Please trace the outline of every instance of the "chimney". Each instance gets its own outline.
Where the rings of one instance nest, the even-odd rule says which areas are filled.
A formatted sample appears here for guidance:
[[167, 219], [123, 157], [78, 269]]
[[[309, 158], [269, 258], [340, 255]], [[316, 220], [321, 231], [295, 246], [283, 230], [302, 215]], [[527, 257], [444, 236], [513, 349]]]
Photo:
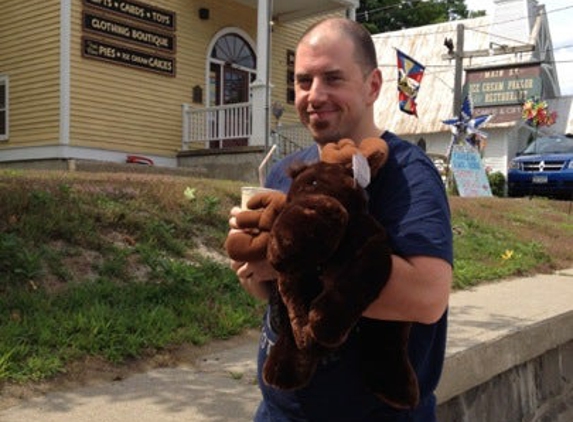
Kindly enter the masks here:
[[534, 25], [538, 10], [538, 4], [536, 0], [494, 0], [493, 23], [491, 29], [492, 36], [490, 38], [491, 41], [501, 45], [506, 45], [510, 46], [528, 43], [530, 35]]

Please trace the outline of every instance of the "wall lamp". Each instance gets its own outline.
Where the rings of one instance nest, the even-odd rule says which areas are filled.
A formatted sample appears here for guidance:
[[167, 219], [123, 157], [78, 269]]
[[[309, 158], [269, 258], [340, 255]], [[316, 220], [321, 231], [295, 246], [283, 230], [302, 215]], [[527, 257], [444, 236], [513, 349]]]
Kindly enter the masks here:
[[208, 8], [199, 8], [198, 11], [199, 18], [202, 20], [207, 20], [209, 19], [210, 11]]

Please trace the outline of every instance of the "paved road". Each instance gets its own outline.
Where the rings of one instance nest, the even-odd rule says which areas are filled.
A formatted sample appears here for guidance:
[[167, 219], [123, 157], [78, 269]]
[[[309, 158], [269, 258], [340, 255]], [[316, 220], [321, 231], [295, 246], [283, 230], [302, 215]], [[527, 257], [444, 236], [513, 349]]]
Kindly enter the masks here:
[[[19, 402], [13, 406], [0, 411], [0, 422], [183, 422], [211, 422], [250, 421], [261, 394], [255, 384], [255, 356], [257, 345], [256, 335], [250, 334], [239, 344], [232, 342], [233, 346], [201, 357], [193, 363], [174, 368], [165, 368], [134, 375], [120, 381], [110, 382], [48, 394]], [[452, 355], [472, 346], [498, 338], [545, 319], [556, 317], [573, 310], [573, 269], [558, 274], [519, 279], [484, 285], [474, 289], [453, 294], [450, 309], [451, 320], [448, 355]]]

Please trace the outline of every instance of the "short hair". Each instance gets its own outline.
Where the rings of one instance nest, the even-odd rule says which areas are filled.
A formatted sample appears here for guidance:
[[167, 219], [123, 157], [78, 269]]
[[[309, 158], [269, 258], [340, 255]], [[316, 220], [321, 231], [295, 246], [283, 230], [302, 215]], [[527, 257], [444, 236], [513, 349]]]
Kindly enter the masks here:
[[370, 72], [378, 67], [375, 47], [371, 35], [365, 27], [356, 21], [344, 18], [326, 18], [311, 25], [302, 35], [297, 45], [299, 45], [318, 28], [324, 25], [330, 25], [339, 30], [349, 38], [355, 48], [354, 53], [356, 60], [361, 63], [364, 68], [365, 74]]

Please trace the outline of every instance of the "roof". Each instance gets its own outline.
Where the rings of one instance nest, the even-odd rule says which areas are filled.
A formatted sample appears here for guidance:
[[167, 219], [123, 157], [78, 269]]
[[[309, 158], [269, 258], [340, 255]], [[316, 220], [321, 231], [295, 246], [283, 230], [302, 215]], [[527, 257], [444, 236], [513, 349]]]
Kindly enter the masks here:
[[[443, 42], [445, 38], [456, 39], [456, 26], [461, 23], [468, 27], [472, 25], [477, 27], [485, 25], [489, 22], [489, 18], [477, 18], [475, 19], [444, 23], [373, 35], [373, 40], [377, 51], [378, 61], [383, 76], [384, 82], [380, 96], [375, 105], [375, 118], [378, 125], [383, 128], [387, 128], [402, 135], [417, 133], [431, 133], [451, 130], [441, 121], [452, 117], [453, 92], [455, 65], [453, 60], [443, 60], [441, 56], [448, 52]], [[396, 48], [403, 52], [426, 67], [416, 101], [418, 118], [400, 111], [398, 107]], [[474, 49], [484, 44], [487, 35], [477, 32], [468, 35], [465, 49]]]
[[[359, 7], [359, 0], [315, 0], [311, 1], [305, 0], [275, 0], [270, 2], [272, 9], [272, 19], [283, 23], [308, 17], [314, 15], [339, 10], [343, 8], [350, 9]], [[261, 1], [258, 0], [234, 0], [255, 9]]]

